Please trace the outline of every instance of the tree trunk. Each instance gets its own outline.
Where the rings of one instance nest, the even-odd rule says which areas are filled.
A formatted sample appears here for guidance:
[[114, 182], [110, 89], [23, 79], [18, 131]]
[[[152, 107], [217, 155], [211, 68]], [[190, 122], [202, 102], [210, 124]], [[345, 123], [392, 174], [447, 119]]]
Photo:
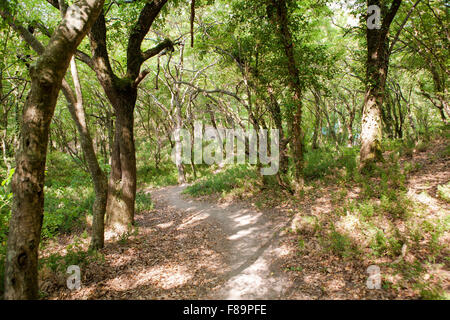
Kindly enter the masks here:
[[279, 174], [286, 174], [288, 167], [288, 161], [286, 151], [287, 144], [287, 140], [284, 135], [284, 132], [282, 122], [282, 115], [280, 106], [274, 94], [274, 90], [270, 84], [266, 84], [269, 98], [268, 108], [271, 114], [275, 124], [275, 127], [279, 130], [280, 140], [280, 150], [279, 154], [280, 158]]
[[115, 140], [111, 160], [111, 172], [108, 185], [108, 199], [106, 213], [106, 223], [108, 227], [119, 233], [125, 233], [134, 223], [135, 208], [134, 204], [136, 196], [136, 164], [134, 134], [134, 108], [137, 95], [137, 89], [130, 86], [123, 92], [117, 102], [113, 104], [116, 115], [116, 123]]
[[353, 145], [354, 137], [352, 128], [353, 124], [353, 120], [351, 117], [347, 123], [347, 147], [352, 147]]
[[[179, 148], [179, 152], [181, 152], [182, 144], [181, 139], [180, 132], [183, 128], [183, 123], [182, 119], [181, 106], [179, 99], [179, 93], [178, 95], [179, 89], [177, 84], [174, 89], [176, 90], [172, 98], [172, 102], [175, 103], [175, 118], [176, 116], [175, 130], [176, 130], [174, 138], [175, 142], [175, 148]], [[182, 157], [178, 158], [180, 159], [176, 159], [176, 165], [178, 173], [178, 184], [182, 184], [186, 183], [186, 178], [185, 173], [184, 166], [182, 162]]]
[[[24, 107], [19, 148], [16, 154], [16, 168], [12, 183], [13, 196], [12, 215], [10, 220], [6, 259], [5, 280], [5, 299], [38, 299], [38, 250], [43, 219], [45, 166], [50, 123], [53, 115], [62, 80], [69, 65], [70, 60], [78, 45], [86, 34], [99, 13], [103, 5], [104, 0], [79, 0], [69, 9], [70, 19], [63, 19], [51, 38], [49, 43], [37, 61], [30, 69], [31, 89]], [[77, 13], [83, 11], [83, 16]]]
[[369, 168], [372, 163], [383, 160], [381, 147], [382, 137], [382, 125], [381, 110], [384, 97], [385, 85], [388, 71], [389, 57], [388, 31], [393, 19], [396, 14], [401, 3], [401, 0], [394, 0], [387, 13], [385, 7], [381, 5], [381, 1], [377, 0], [368, 0], [368, 6], [377, 5], [381, 8], [381, 14], [384, 15], [381, 27], [380, 29], [366, 29], [367, 49], [366, 76], [366, 91], [363, 110], [361, 134], [360, 169]]
[[134, 112], [137, 96], [137, 87], [149, 72], [140, 72], [141, 65], [148, 59], [158, 54], [165, 49], [174, 49], [171, 41], [167, 39], [156, 46], [145, 51], [141, 51], [142, 42], [154, 21], [165, 4], [168, 0], [155, 0], [146, 2], [130, 32], [127, 49], [127, 71], [125, 76], [121, 78], [115, 75], [111, 66], [106, 43], [107, 43], [106, 23], [104, 13], [100, 14], [89, 35], [92, 54], [92, 66], [116, 114], [115, 140], [111, 158], [111, 172], [108, 184], [108, 196], [106, 214], [106, 222], [108, 227], [120, 233], [126, 232], [133, 224], [135, 210], [134, 205], [136, 194], [136, 160], [134, 138]]
[[[292, 128], [293, 139], [292, 140], [292, 147], [294, 159], [295, 173], [296, 180], [298, 187], [303, 188], [303, 145], [302, 118], [302, 85], [298, 68], [294, 53], [294, 45], [291, 33], [289, 29], [288, 12], [285, 0], [271, 1], [272, 8], [268, 7], [267, 9], [269, 16], [277, 26], [277, 31], [287, 59], [287, 67], [289, 76], [288, 81], [289, 86], [293, 92], [293, 101], [296, 107], [295, 114], [293, 115]], [[273, 7], [274, 12], [271, 11]]]
[[71, 64], [71, 71], [75, 89], [76, 97], [74, 97], [67, 83], [64, 80], [62, 90], [67, 98], [69, 111], [75, 123], [80, 136], [81, 144], [91, 177], [94, 186], [95, 198], [93, 206], [93, 217], [92, 234], [90, 247], [94, 249], [101, 249], [104, 245], [104, 219], [107, 201], [107, 181], [106, 176], [99, 166], [92, 139], [87, 125], [82, 96], [81, 87], [75, 60], [72, 57]]

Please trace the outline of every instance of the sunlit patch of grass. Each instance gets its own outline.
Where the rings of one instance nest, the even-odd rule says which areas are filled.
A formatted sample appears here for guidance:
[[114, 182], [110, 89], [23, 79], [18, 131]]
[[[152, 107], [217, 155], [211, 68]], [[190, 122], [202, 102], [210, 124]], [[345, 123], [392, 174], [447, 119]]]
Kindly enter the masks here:
[[398, 289], [405, 286], [410, 287], [415, 290], [420, 298], [426, 300], [449, 300], [450, 298], [449, 292], [445, 291], [443, 283], [446, 279], [442, 279], [440, 276], [436, 276], [432, 274], [430, 267], [427, 263], [423, 263], [418, 260], [411, 262], [401, 260], [400, 262], [389, 265], [392, 274], [387, 275], [392, 278], [400, 275], [395, 284], [390, 283], [392, 287]]
[[405, 192], [398, 192], [392, 191], [382, 195], [380, 201], [381, 199], [380, 209], [384, 212], [390, 215], [391, 217], [396, 218], [406, 219], [410, 212], [410, 208], [412, 204], [411, 200], [407, 197]]
[[138, 175], [138, 183], [140, 187], [146, 186], [147, 187], [162, 187], [170, 185], [174, 185], [178, 183], [177, 171], [176, 167], [172, 162], [161, 165], [157, 168], [153, 165], [145, 165], [138, 168], [137, 177]]
[[241, 188], [246, 185], [252, 186], [256, 181], [259, 178], [257, 173], [254, 168], [243, 165], [238, 165], [227, 169], [226, 169], [214, 175], [207, 176], [207, 177], [198, 181], [192, 185], [187, 187], [184, 192], [196, 197], [200, 196], [216, 194], [226, 194], [237, 188]]
[[449, 183], [437, 186], [437, 193], [441, 199], [442, 199], [450, 203], [450, 181]]
[[87, 234], [83, 234], [81, 239], [80, 237], [75, 237], [72, 243], [68, 244], [63, 251], [65, 252], [59, 252], [53, 253], [39, 260], [39, 268], [47, 267], [54, 272], [65, 272], [67, 267], [71, 265], [77, 265], [81, 267], [93, 261], [104, 262], [105, 258], [101, 253], [95, 250], [88, 249], [88, 250], [85, 249], [86, 243], [82, 238], [87, 238]]

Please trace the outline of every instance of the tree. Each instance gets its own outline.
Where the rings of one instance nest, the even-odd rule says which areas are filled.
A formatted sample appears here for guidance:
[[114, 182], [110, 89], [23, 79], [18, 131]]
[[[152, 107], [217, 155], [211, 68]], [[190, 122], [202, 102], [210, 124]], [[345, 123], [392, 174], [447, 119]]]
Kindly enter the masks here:
[[388, 34], [390, 26], [401, 4], [402, 0], [394, 0], [388, 9], [386, 1], [374, 0], [367, 0], [368, 7], [375, 5], [380, 8], [381, 24], [378, 28], [371, 26], [367, 23], [366, 30], [367, 50], [366, 73], [366, 91], [364, 101], [361, 129], [361, 143], [360, 160], [362, 169], [367, 167], [375, 161], [380, 161], [382, 158], [381, 144], [382, 138], [382, 123], [381, 110], [383, 102], [385, 90], [385, 86], [388, 73], [389, 59], [389, 47]]
[[[104, 244], [104, 217], [106, 208], [107, 194], [107, 180], [104, 173], [99, 166], [92, 139], [86, 120], [86, 116], [83, 104], [83, 98], [80, 81], [76, 64], [74, 57], [72, 57], [70, 63], [70, 69], [75, 89], [73, 90], [65, 79], [62, 80], [62, 91], [67, 101], [70, 114], [76, 125], [80, 137], [82, 149], [86, 158], [87, 166], [93, 182], [96, 197], [93, 206], [93, 228], [91, 242], [91, 248], [96, 249], [102, 248]], [[44, 47], [34, 36], [30, 31], [18, 22], [8, 19], [7, 21], [16, 32], [40, 55], [45, 51]], [[66, 5], [61, 11], [63, 18], [67, 10]], [[48, 30], [43, 30], [49, 35]]]
[[436, 107], [443, 122], [448, 123], [450, 115], [450, 107], [448, 102], [449, 96], [447, 81], [449, 73], [447, 60], [448, 60], [450, 44], [450, 33], [448, 25], [448, 9], [443, 1], [427, 0], [417, 5], [416, 14], [410, 18], [411, 27], [405, 29], [399, 41], [406, 49], [404, 53], [404, 63], [416, 70], [422, 69], [427, 71], [431, 79], [421, 80], [419, 86], [421, 94]]
[[[43, 216], [44, 194], [44, 174], [50, 123], [53, 115], [62, 80], [77, 47], [95, 21], [103, 6], [103, 0], [78, 0], [68, 8], [66, 15], [52, 36], [47, 46], [35, 64], [30, 66], [31, 84], [31, 89], [24, 107], [19, 148], [16, 153], [16, 168], [12, 183], [13, 196], [12, 215], [9, 228], [5, 274], [5, 299], [36, 299], [38, 295], [37, 269], [38, 253]], [[12, 18], [2, 14], [5, 19]]]
[[302, 131], [302, 113], [303, 85], [301, 79], [297, 61], [296, 60], [294, 52], [294, 44], [292, 35], [289, 26], [288, 8], [285, 0], [276, 1], [272, 0], [268, 5], [267, 10], [269, 17], [277, 27], [277, 31], [287, 59], [287, 67], [289, 75], [288, 79], [288, 83], [293, 93], [293, 102], [296, 106], [292, 124], [292, 144], [295, 167], [295, 173], [297, 182], [302, 187], [303, 183], [302, 170], [303, 172], [304, 134]]
[[168, 38], [156, 46], [145, 51], [140, 50], [145, 36], [167, 0], [160, 0], [146, 3], [130, 33], [127, 49], [127, 69], [124, 77], [118, 77], [114, 72], [111, 66], [106, 44], [107, 42], [105, 16], [102, 12], [94, 25], [89, 35], [91, 45], [93, 69], [96, 73], [97, 77], [116, 113], [115, 136], [111, 162], [111, 172], [108, 185], [108, 197], [106, 214], [107, 218], [107, 226], [119, 232], [127, 230], [134, 222], [134, 218], [136, 190], [136, 162], [134, 138], [134, 110], [136, 102], [138, 85], [148, 73], [148, 71], [140, 71], [142, 64], [148, 59], [158, 54], [165, 49], [173, 49], [173, 44]]
[[[144, 62], [164, 50], [173, 50], [173, 44], [168, 38], [149, 50], [142, 51], [141, 47], [145, 37], [167, 0], [159, 0], [146, 3], [140, 11], [139, 15], [129, 34], [126, 52], [126, 74], [121, 77], [117, 76], [112, 67], [107, 47], [107, 30], [104, 10], [100, 14], [89, 33], [92, 56], [91, 58], [85, 53], [79, 53], [81, 60], [94, 70], [103, 89], [116, 114], [114, 142], [111, 158], [111, 171], [108, 184], [108, 195], [106, 213], [106, 225], [111, 229], [121, 233], [125, 232], [134, 222], [136, 190], [136, 156], [134, 136], [134, 111], [137, 99], [138, 85], [148, 74], [149, 70], [140, 71]], [[57, 0], [48, 0], [53, 6], [59, 9], [59, 4]]]

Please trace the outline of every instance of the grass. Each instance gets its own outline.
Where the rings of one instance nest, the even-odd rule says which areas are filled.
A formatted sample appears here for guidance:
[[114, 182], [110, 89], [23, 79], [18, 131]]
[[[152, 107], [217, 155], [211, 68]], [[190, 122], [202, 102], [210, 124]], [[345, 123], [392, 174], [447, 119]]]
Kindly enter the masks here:
[[51, 254], [47, 257], [43, 258], [39, 260], [39, 268], [41, 269], [47, 267], [54, 272], [61, 272], [65, 273], [67, 267], [72, 265], [76, 265], [81, 267], [86, 265], [93, 261], [97, 261], [104, 262], [104, 256], [99, 252], [95, 250], [90, 249], [86, 251], [82, 246], [80, 241], [76, 238], [73, 243], [69, 244], [66, 248], [66, 254], [56, 253]]
[[350, 236], [344, 233], [334, 230], [334, 226], [328, 236], [322, 241], [324, 246], [334, 253], [340, 257], [345, 258], [353, 257], [357, 255], [359, 251], [357, 247], [353, 242]]
[[200, 196], [216, 194], [225, 194], [235, 189], [241, 189], [253, 181], [253, 182], [257, 180], [258, 176], [254, 169], [245, 165], [236, 165], [218, 173], [198, 181], [192, 185], [187, 187], [184, 192], [196, 197]]
[[450, 203], [450, 181], [449, 183], [437, 186], [437, 192], [439, 197], [449, 203]]
[[44, 240], [52, 238], [61, 233], [68, 233], [75, 229], [83, 229], [85, 226], [85, 217], [92, 214], [92, 208], [95, 198], [94, 192], [89, 174], [78, 167], [73, 167], [72, 160], [66, 155], [58, 153], [51, 153], [47, 163], [47, 171], [45, 187], [44, 218], [42, 232], [42, 237]]
[[339, 168], [344, 170], [344, 176], [348, 179], [353, 177], [357, 168], [357, 155], [359, 151], [357, 147], [340, 147], [337, 151], [331, 148], [326, 148], [308, 151], [305, 155], [305, 166], [303, 172], [304, 177], [308, 182], [317, 179], [321, 179], [336, 172]]
[[160, 187], [177, 184], [177, 171], [175, 166], [170, 162], [161, 165], [157, 168], [153, 165], [146, 165], [139, 167], [137, 173], [138, 179], [138, 183], [140, 187], [146, 186], [155, 187]]
[[146, 192], [140, 191], [141, 192], [137, 192], [136, 197], [135, 209], [138, 214], [143, 212], [152, 210], [154, 207], [150, 194]]

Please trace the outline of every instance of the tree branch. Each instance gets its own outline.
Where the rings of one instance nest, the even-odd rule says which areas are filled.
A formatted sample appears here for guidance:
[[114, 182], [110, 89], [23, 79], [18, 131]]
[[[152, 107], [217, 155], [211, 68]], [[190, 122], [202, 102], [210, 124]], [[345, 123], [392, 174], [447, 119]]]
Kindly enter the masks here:
[[401, 4], [402, 0], [394, 0], [387, 14], [383, 20], [381, 28], [381, 37], [384, 38], [387, 34], [389, 30], [389, 28]]
[[141, 56], [142, 56], [142, 60], [143, 62], [152, 57], [158, 54], [164, 50], [165, 49], [169, 49], [167, 50], [173, 51], [173, 44], [171, 40], [169, 39], [165, 39], [164, 41], [160, 43], [156, 46], [143, 52]]
[[143, 62], [144, 62], [141, 49], [142, 42], [145, 36], [148, 32], [151, 26], [161, 10], [167, 1], [168, 0], [155, 0], [147, 3], [146, 4], [140, 13], [138, 20], [132, 29], [131, 32], [128, 43], [127, 52], [127, 77], [133, 79], [137, 78], [139, 74], [140, 68]]
[[400, 34], [409, 18], [412, 13], [421, 0], [417, 0], [410, 9], [407, 14], [405, 18], [399, 28], [391, 43], [390, 47], [388, 51], [388, 55], [390, 55], [396, 42], [398, 41]]
[[92, 27], [89, 33], [90, 45], [91, 43], [92, 58], [91, 60], [98, 78], [103, 87], [113, 87], [113, 83], [115, 78], [117, 78], [112, 69], [110, 61], [106, 44], [106, 26], [104, 13], [102, 12]]

